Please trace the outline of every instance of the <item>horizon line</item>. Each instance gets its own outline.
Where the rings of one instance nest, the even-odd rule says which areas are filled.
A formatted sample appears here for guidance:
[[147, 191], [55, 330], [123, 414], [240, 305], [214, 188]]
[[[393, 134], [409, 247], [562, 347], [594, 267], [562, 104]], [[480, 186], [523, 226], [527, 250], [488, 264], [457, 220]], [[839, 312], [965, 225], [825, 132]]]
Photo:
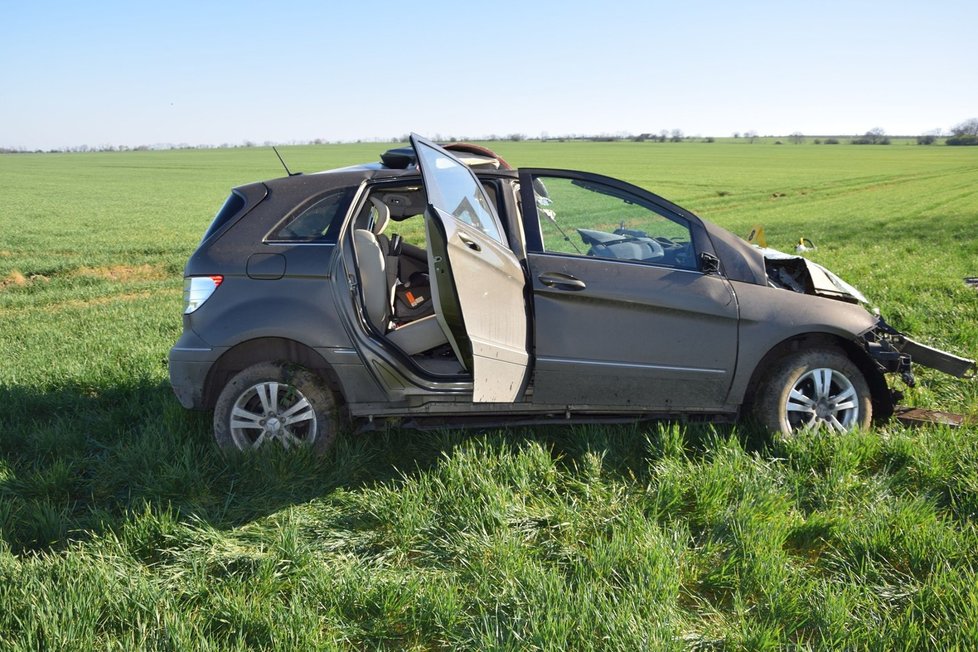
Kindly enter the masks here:
[[[723, 136], [684, 133], [676, 129], [654, 132], [608, 134], [604, 133], [590, 134], [571, 134], [551, 136], [530, 136], [520, 133], [513, 133], [503, 136], [494, 134], [478, 137], [434, 135], [433, 140], [446, 143], [467, 142], [519, 142], [532, 141], [543, 142], [577, 140], [603, 142], [665, 140], [676, 142], [695, 140], [715, 139], [748, 141], [754, 139], [783, 139], [859, 138], [870, 133], [809, 134], [798, 132], [787, 134], [759, 134], [751, 130]], [[409, 142], [408, 137], [388, 138], [374, 137], [353, 139], [335, 139], [315, 138], [308, 140], [277, 141], [265, 140], [260, 143], [247, 139], [234, 143], [226, 142], [219, 144], [208, 143], [164, 142], [149, 144], [143, 143], [134, 146], [126, 144], [72, 145], [47, 148], [0, 146], [0, 154], [113, 152], [255, 148], [268, 147], [289, 147], [378, 143], [396, 144]], [[952, 135], [940, 129], [920, 134], [888, 134], [882, 131], [881, 136], [893, 139], [911, 139], [927, 136], [943, 138]]]

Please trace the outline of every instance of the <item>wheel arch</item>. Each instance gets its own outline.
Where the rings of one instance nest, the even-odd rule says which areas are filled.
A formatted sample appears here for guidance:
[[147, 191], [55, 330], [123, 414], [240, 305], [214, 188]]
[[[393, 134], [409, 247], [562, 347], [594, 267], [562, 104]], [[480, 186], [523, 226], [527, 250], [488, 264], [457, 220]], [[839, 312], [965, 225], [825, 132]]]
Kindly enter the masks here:
[[211, 367], [205, 380], [203, 394], [203, 404], [206, 409], [213, 409], [223, 388], [234, 375], [248, 367], [264, 362], [282, 362], [294, 364], [309, 369], [317, 374], [338, 399], [343, 398], [339, 381], [333, 369], [323, 357], [312, 348], [297, 341], [285, 338], [266, 337], [254, 339], [239, 343], [224, 353]]
[[865, 350], [859, 343], [834, 334], [822, 332], [811, 332], [790, 337], [772, 347], [761, 359], [752, 374], [743, 398], [741, 412], [745, 413], [754, 402], [756, 390], [777, 362], [790, 354], [817, 347], [835, 348], [841, 351], [858, 367], [870, 389], [873, 408], [873, 422], [885, 421], [892, 415], [894, 406], [892, 396], [883, 374]]

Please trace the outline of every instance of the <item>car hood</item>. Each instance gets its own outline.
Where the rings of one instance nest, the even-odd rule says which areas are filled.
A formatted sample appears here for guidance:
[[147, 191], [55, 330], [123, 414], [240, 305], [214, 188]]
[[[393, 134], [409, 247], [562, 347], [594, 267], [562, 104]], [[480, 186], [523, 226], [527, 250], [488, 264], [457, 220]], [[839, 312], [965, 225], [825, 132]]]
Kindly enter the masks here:
[[769, 284], [801, 293], [810, 294], [855, 303], [869, 304], [868, 299], [857, 289], [826, 268], [799, 255], [789, 254], [774, 249], [758, 248], [764, 259]]

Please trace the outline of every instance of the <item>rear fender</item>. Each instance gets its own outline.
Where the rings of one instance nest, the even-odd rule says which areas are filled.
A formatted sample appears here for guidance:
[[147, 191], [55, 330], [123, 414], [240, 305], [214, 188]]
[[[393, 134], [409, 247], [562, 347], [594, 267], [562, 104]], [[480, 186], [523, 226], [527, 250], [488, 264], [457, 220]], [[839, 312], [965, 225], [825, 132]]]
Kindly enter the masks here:
[[203, 404], [206, 409], [213, 409], [218, 396], [232, 376], [240, 371], [252, 365], [264, 362], [283, 362], [292, 363], [318, 373], [325, 383], [338, 397], [342, 397], [342, 386], [332, 368], [322, 356], [308, 346], [292, 340], [281, 338], [259, 338], [240, 343], [227, 351], [212, 365], [205, 381], [203, 395]]

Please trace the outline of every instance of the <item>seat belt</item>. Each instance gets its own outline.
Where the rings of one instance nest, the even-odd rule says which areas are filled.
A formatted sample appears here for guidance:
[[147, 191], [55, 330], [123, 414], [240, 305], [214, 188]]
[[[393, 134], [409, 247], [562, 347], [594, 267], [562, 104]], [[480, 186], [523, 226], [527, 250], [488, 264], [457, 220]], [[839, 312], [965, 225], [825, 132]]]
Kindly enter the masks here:
[[387, 251], [384, 252], [385, 260], [385, 269], [390, 296], [390, 300], [392, 309], [392, 316], [394, 313], [394, 299], [395, 293], [399, 280], [399, 258], [401, 247], [402, 239], [400, 235], [394, 234], [386, 244]]

